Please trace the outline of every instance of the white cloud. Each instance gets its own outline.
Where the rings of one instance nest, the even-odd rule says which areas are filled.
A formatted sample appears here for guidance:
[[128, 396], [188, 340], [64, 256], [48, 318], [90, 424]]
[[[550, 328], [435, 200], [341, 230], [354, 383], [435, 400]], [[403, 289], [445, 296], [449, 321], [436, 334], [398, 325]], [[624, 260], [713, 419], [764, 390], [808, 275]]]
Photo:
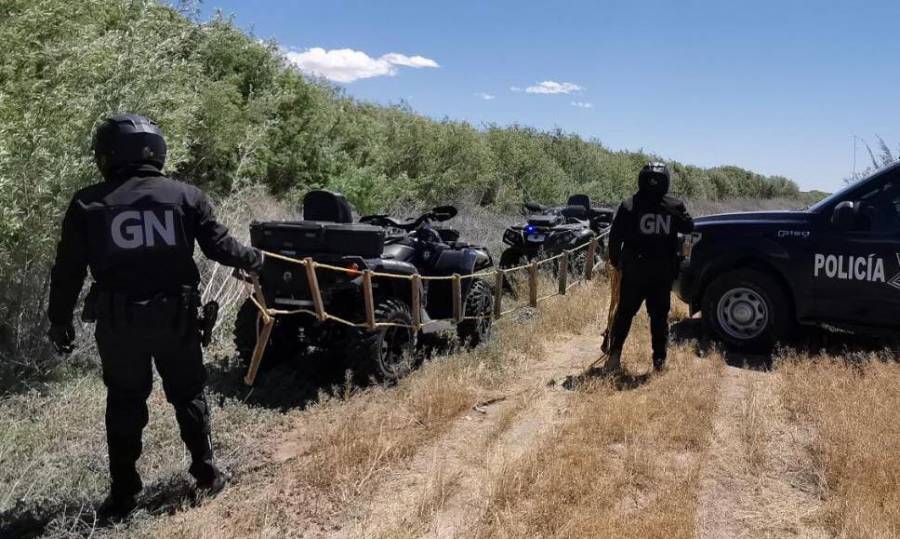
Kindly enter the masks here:
[[510, 89], [510, 91], [515, 92], [521, 92], [522, 90], [522, 88], [517, 86], [511, 86]]
[[412, 57], [397, 53], [389, 53], [382, 56], [379, 60], [383, 60], [393, 65], [415, 68], [438, 68], [439, 64], [434, 60], [417, 55]]
[[487, 101], [495, 99], [497, 97], [494, 95], [483, 92], [477, 92], [473, 94], [475, 95], [475, 96]]
[[573, 101], [572, 100], [571, 105], [576, 107], [588, 109], [593, 108], [593, 103], [589, 102]]
[[583, 90], [583, 88], [576, 84], [569, 82], [544, 81], [537, 84], [530, 86], [525, 89], [525, 93], [542, 94], [568, 94]]
[[346, 83], [361, 79], [383, 76], [394, 76], [397, 72], [398, 66], [413, 68], [436, 68], [440, 65], [434, 60], [420, 56], [409, 56], [397, 53], [389, 53], [374, 59], [364, 52], [351, 49], [337, 49], [327, 50], [317, 47], [300, 52], [290, 50], [284, 54], [287, 60], [304, 73], [333, 81]]

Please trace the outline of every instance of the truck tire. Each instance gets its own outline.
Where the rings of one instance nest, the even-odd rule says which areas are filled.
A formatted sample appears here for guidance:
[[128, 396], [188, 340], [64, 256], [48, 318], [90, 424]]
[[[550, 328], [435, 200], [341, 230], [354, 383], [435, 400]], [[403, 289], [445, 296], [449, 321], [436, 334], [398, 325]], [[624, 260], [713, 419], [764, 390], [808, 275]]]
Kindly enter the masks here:
[[[281, 361], [293, 359], [301, 350], [300, 332], [299, 325], [292, 317], [277, 317], [260, 366], [260, 370], [266, 370]], [[249, 366], [252, 358], [253, 351], [256, 345], [260, 324], [257, 306], [248, 298], [240, 308], [236, 316], [233, 334], [234, 338], [234, 344], [242, 365]]]
[[[391, 323], [399, 325], [379, 328], [374, 331], [362, 331], [360, 348], [356, 363], [363, 371], [374, 368], [376, 376], [386, 382], [394, 382], [409, 374], [418, 362], [416, 356], [417, 332], [411, 328], [413, 322], [410, 308], [402, 301], [395, 299], [382, 299], [376, 304], [375, 315], [377, 322]], [[361, 359], [365, 364], [360, 364]]]
[[492, 332], [494, 297], [493, 292], [489, 284], [482, 279], [474, 279], [464, 301], [464, 313], [466, 317], [477, 317], [477, 319], [465, 320], [457, 325], [457, 332], [459, 340], [462, 344], [473, 348], [488, 341]]
[[741, 269], [724, 274], [715, 279], [707, 288], [704, 294], [702, 303], [703, 319], [706, 328], [727, 344], [736, 348], [755, 351], [768, 351], [782, 338], [786, 335], [792, 324], [791, 309], [784, 289], [773, 277], [763, 271], [752, 269]]

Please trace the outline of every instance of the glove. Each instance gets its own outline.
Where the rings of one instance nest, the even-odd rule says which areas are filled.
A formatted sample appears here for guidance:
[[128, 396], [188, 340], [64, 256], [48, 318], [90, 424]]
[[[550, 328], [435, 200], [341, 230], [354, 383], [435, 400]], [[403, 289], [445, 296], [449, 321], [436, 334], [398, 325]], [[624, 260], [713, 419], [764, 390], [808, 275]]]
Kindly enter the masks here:
[[56, 349], [57, 353], [68, 355], [74, 350], [75, 330], [72, 322], [58, 324], [52, 324], [48, 332], [49, 339]]
[[249, 272], [254, 274], [258, 274], [262, 271], [265, 259], [265, 254], [262, 250], [254, 249], [258, 257], [255, 263], [249, 268]]

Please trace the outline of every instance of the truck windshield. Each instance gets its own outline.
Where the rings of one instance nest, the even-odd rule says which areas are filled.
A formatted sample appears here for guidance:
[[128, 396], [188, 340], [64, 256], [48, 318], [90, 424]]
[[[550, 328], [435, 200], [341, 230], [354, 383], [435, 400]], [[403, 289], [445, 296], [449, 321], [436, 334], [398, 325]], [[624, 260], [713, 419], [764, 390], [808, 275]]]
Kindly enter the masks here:
[[846, 199], [851, 192], [855, 191], [868, 182], [877, 176], [881, 176], [895, 169], [900, 169], [900, 162], [895, 162], [877, 170], [868, 176], [864, 178], [849, 184], [840, 190], [809, 207], [809, 211], [815, 212]]
[[854, 182], [814, 204], [809, 207], [808, 210], [814, 212], [828, 206], [834, 202], [840, 201], [845, 198], [846, 193], [858, 187], [857, 182]]

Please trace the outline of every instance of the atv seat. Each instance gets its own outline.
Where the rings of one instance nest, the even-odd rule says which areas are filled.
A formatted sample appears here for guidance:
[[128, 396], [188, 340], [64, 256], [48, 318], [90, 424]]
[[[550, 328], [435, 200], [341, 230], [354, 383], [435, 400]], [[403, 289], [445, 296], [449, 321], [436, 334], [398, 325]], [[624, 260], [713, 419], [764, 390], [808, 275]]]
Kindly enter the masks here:
[[585, 194], [576, 194], [570, 196], [567, 202], [567, 207], [579, 206], [584, 208], [586, 212], [590, 210], [591, 206], [591, 201], [589, 196]]
[[570, 205], [565, 207], [561, 210], [561, 214], [568, 219], [575, 219], [586, 220], [588, 217], [588, 209], [580, 205]]
[[339, 223], [352, 223], [352, 211], [348, 202], [344, 196], [339, 193], [326, 190], [313, 190], [306, 194], [303, 200], [303, 219], [309, 221], [321, 221]]

